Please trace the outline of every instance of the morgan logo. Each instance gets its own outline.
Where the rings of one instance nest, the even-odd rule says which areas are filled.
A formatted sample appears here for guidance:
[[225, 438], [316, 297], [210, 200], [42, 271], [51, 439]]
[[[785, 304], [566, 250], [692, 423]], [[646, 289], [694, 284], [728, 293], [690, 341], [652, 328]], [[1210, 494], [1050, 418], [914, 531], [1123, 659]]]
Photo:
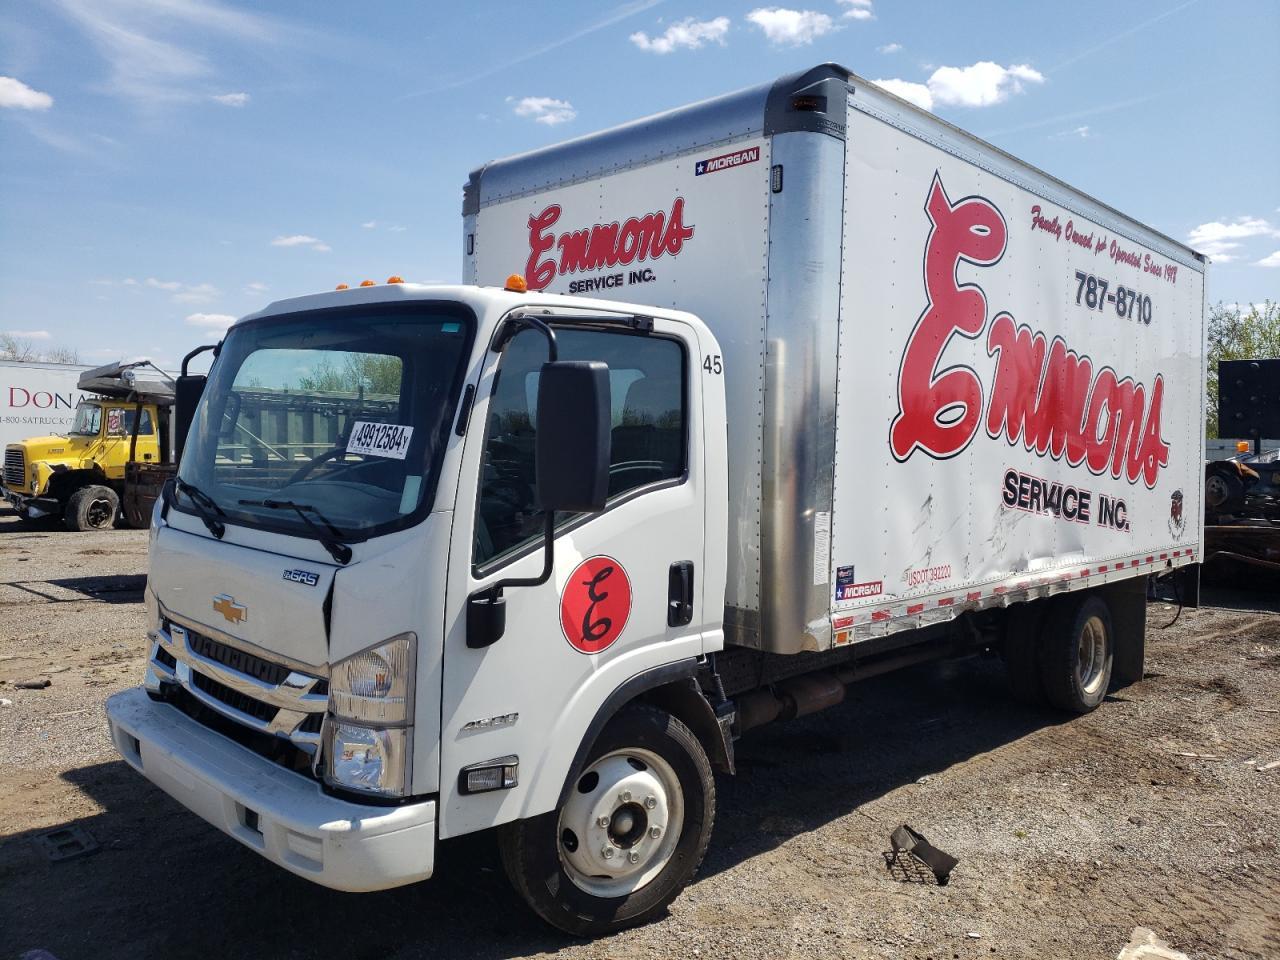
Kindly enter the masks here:
[[236, 602], [232, 596], [223, 594], [214, 597], [212, 602], [213, 610], [221, 614], [229, 623], [235, 624], [247, 621], [247, 607]]
[[[980, 284], [961, 284], [956, 273], [962, 262], [982, 267], [996, 265], [1005, 253], [1008, 233], [1005, 218], [991, 201], [975, 195], [951, 203], [939, 174], [935, 174], [924, 209], [932, 226], [925, 247], [923, 272], [927, 303], [906, 344], [897, 378], [898, 411], [890, 428], [890, 447], [896, 460], [907, 461], [917, 449], [939, 460], [961, 454], [984, 425], [988, 437], [1019, 445], [1039, 457], [1064, 458], [1071, 467], [1085, 464], [1091, 473], [1154, 487], [1161, 468], [1167, 465], [1170, 446], [1160, 437], [1164, 379], [1158, 373], [1150, 389], [1075, 351], [1060, 337], [1050, 338], [1000, 311], [987, 328], [987, 298]], [[986, 329], [986, 353], [997, 360], [984, 412], [984, 384], [979, 372], [965, 365], [942, 366], [942, 356], [953, 335], [977, 339]]]
[[631, 585], [625, 570], [619, 562], [609, 556], [595, 556], [581, 562], [570, 576], [561, 595], [560, 616], [562, 631], [572, 647], [582, 653], [595, 654], [607, 649], [621, 636], [629, 617], [632, 597]]
[[697, 161], [695, 165], [695, 177], [756, 162], [760, 159], [760, 148], [757, 146], [704, 160]]
[[562, 215], [562, 207], [554, 203], [528, 219], [530, 253], [526, 266], [525, 277], [529, 290], [543, 290], [559, 275], [630, 264], [638, 261], [655, 260], [666, 254], [676, 257], [694, 234], [694, 228], [684, 224], [684, 198], [676, 197], [669, 213], [656, 212], [637, 217], [560, 233], [552, 231]]

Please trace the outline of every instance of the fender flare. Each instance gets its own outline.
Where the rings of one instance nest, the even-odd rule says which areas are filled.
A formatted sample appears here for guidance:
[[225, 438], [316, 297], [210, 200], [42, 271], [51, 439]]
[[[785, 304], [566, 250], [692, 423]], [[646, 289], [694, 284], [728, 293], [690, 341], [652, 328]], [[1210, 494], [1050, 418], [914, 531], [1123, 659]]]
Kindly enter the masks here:
[[571, 763], [556, 806], [563, 805], [586, 763], [588, 753], [606, 724], [627, 704], [645, 698], [676, 716], [689, 726], [701, 742], [715, 768], [727, 772], [733, 772], [732, 744], [727, 731], [717, 720], [711, 706], [697, 689], [695, 678], [699, 667], [697, 659], [690, 658], [650, 668], [632, 676], [612, 691], [597, 710], [585, 731]]

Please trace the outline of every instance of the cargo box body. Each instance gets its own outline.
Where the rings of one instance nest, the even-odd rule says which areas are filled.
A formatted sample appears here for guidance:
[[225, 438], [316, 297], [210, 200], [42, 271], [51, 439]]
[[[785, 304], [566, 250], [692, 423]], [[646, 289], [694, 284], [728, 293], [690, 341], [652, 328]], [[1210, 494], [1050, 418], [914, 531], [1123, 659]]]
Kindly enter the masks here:
[[531, 289], [647, 303], [698, 313], [718, 337], [724, 356], [704, 360], [702, 376], [724, 376], [728, 417], [729, 532], [725, 627], [726, 642], [782, 654], [821, 650], [955, 616], [961, 612], [1198, 562], [1202, 527], [1201, 447], [1204, 417], [1204, 260], [1191, 250], [831, 64], [776, 82], [482, 167], [473, 173], [464, 199], [465, 282], [492, 286], [522, 272]]

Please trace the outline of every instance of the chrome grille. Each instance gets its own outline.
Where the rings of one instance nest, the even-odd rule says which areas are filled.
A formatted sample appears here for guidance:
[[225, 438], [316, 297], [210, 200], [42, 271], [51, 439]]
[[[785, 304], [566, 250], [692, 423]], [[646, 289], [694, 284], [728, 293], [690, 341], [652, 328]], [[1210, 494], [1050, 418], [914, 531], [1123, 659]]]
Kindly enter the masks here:
[[237, 691], [208, 677], [201, 673], [193, 671], [192, 682], [194, 686], [235, 710], [253, 717], [264, 723], [272, 721], [278, 713], [278, 709]]
[[227, 641], [202, 631], [172, 622], [166, 612], [160, 629], [150, 634], [154, 644], [149, 670], [158, 682], [178, 685], [203, 706], [250, 730], [283, 738], [313, 755], [319, 748], [320, 733], [328, 703], [328, 678], [298, 671]]
[[26, 489], [26, 469], [24, 453], [21, 447], [10, 446], [6, 448], [4, 463], [4, 484], [12, 489]]
[[287, 667], [223, 643], [193, 630], [187, 630], [188, 643], [193, 652], [208, 659], [213, 660], [240, 673], [250, 676], [269, 684], [278, 685], [289, 675], [290, 671]]

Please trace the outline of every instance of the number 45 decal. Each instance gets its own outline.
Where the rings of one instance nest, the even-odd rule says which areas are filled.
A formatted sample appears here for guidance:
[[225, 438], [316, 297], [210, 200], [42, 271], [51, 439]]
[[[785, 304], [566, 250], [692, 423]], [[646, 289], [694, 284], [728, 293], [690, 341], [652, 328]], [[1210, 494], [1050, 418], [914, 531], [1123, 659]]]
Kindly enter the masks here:
[[716, 375], [721, 375], [723, 370], [721, 355], [708, 355], [704, 360], [702, 367], [707, 372]]

